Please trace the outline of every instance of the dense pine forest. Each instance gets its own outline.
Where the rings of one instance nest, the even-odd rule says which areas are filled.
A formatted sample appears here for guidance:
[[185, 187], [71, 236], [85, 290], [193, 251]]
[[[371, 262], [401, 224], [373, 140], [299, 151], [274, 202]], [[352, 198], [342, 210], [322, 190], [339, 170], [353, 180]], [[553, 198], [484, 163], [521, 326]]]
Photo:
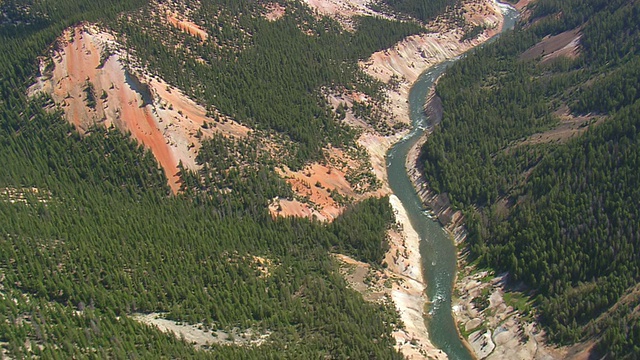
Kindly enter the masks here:
[[[374, 95], [380, 88], [356, 70], [354, 61], [420, 29], [410, 24], [362, 18], [355, 33], [340, 33], [330, 20], [317, 21], [303, 8], [296, 8], [280, 22], [268, 23], [260, 17], [241, 16], [255, 11], [255, 1], [202, 1], [202, 24], [220, 44], [195, 44], [189, 49], [201, 55], [205, 62], [193, 62], [170, 43], [184, 34], [176, 31], [165, 36], [144, 30], [145, 15], [146, 1], [17, 0], [0, 3], [0, 292], [0, 344], [4, 355], [14, 358], [243, 358], [363, 358], [398, 359], [390, 333], [399, 322], [393, 307], [363, 301], [362, 296], [347, 287], [330, 252], [338, 251], [377, 265], [386, 250], [385, 232], [394, 219], [387, 199], [370, 199], [348, 209], [342, 218], [329, 225], [303, 219], [272, 219], [265, 209], [268, 198], [290, 195], [291, 189], [274, 173], [273, 165], [251, 141], [215, 137], [205, 142], [197, 160], [203, 169], [197, 173], [182, 169], [182, 193], [172, 197], [164, 174], [149, 151], [115, 130], [97, 127], [80, 136], [48, 97], [28, 98], [25, 92], [37, 73], [37, 61], [65, 28], [81, 21], [100, 21], [103, 26], [127, 33], [126, 42], [146, 65], [201, 100], [242, 121], [282, 133], [293, 140], [296, 155], [292, 161], [300, 163], [319, 156], [319, 148], [329, 141], [337, 143], [350, 137], [349, 130], [337, 126], [318, 93], [319, 86], [355, 86]], [[200, 351], [180, 339], [134, 320], [132, 314], [154, 312], [208, 331], [247, 332], [267, 338], [261, 346], [227, 346], [211, 344], [208, 351]], [[218, 26], [204, 21], [209, 6], [240, 27]], [[307, 30], [317, 32], [315, 37], [301, 36]], [[297, 29], [300, 19], [310, 29]]]
[[[444, 118], [423, 147], [422, 158], [427, 179], [436, 191], [448, 194], [453, 206], [464, 211], [469, 232], [468, 241], [472, 258], [499, 271], [509, 271], [511, 283], [525, 283], [530, 290], [540, 318], [552, 340], [564, 344], [590, 339], [598, 339], [597, 351], [609, 358], [637, 358], [640, 353], [640, 319], [637, 306], [637, 285], [640, 280], [640, 190], [640, 139], [637, 134], [640, 123], [640, 5], [637, 1], [607, 0], [571, 1], [539, 0], [531, 5], [528, 17], [516, 31], [456, 63], [438, 83], [437, 92], [444, 104]], [[566, 36], [576, 36], [579, 45], [574, 53], [557, 55], [543, 46]]]

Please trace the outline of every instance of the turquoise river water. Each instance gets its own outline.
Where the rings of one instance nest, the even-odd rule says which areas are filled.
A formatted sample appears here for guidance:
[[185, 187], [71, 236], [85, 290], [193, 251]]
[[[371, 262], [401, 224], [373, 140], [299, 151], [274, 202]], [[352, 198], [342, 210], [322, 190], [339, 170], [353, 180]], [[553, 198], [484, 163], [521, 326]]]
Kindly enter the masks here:
[[[414, 128], [411, 133], [387, 152], [387, 161], [389, 181], [393, 193], [400, 199], [408, 214], [410, 222], [420, 236], [420, 250], [423, 263], [424, 277], [427, 283], [427, 294], [430, 301], [428, 327], [433, 344], [444, 351], [451, 359], [474, 359], [460, 339], [452, 314], [451, 296], [456, 269], [457, 250], [451, 238], [437, 222], [429, 218], [424, 212], [424, 207], [407, 175], [405, 160], [410, 149], [419, 139], [429, 125], [429, 121], [423, 110], [428, 92], [434, 82], [457, 59], [453, 59], [436, 65], [425, 71], [414, 84], [409, 95], [410, 117]], [[518, 15], [517, 11], [506, 5], [502, 7], [505, 14], [504, 30], [513, 28]]]

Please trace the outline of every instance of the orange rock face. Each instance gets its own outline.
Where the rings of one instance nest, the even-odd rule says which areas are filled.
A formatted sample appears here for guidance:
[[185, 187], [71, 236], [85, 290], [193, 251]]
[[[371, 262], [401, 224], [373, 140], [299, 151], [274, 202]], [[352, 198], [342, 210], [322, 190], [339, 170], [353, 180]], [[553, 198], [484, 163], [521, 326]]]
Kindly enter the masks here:
[[[163, 81], [149, 76], [140, 69], [126, 70], [121, 58], [126, 55], [111, 35], [88, 25], [68, 29], [59, 41], [60, 47], [53, 55], [54, 71], [50, 74], [44, 74], [30, 89], [30, 93], [43, 92], [50, 94], [56, 103], [61, 104], [69, 121], [75, 125], [79, 132], [84, 133], [93, 125], [113, 126], [129, 134], [151, 151], [164, 170], [174, 194], [179, 190], [178, 165], [181, 161], [186, 168], [198, 169], [195, 160], [201, 139], [209, 137], [216, 131], [228, 136], [245, 137], [250, 130], [228, 118], [221, 124], [206, 116], [206, 110], [178, 90], [173, 89]], [[95, 104], [91, 105], [87, 98], [89, 85], [92, 89]], [[211, 125], [203, 129], [204, 122]]]
[[203, 41], [207, 40], [208, 36], [208, 33], [193, 22], [180, 18], [177, 14], [167, 13], [167, 21], [172, 25], [178, 29], [187, 33], [191, 35], [199, 38]]

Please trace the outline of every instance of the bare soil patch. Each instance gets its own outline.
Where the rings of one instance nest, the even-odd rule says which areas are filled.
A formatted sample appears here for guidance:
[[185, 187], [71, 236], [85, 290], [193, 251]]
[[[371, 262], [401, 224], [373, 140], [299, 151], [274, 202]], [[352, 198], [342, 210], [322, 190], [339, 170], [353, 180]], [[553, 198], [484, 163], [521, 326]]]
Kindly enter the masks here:
[[204, 41], [208, 38], [208, 33], [197, 25], [189, 21], [180, 19], [174, 15], [167, 15], [167, 19], [172, 25], [181, 30], [191, 35], [199, 38]]
[[579, 49], [581, 34], [579, 29], [574, 29], [552, 36], [547, 37], [521, 54], [520, 58], [524, 60], [530, 60], [540, 58], [542, 63], [544, 63], [556, 58], [563, 56], [571, 59], [575, 59], [579, 55], [580, 51]]
[[592, 115], [580, 116], [575, 116], [570, 113], [568, 107], [564, 106], [554, 113], [560, 118], [560, 123], [552, 129], [539, 133], [533, 134], [526, 139], [507, 149], [508, 152], [510, 148], [527, 145], [534, 145], [546, 143], [563, 143], [574, 137], [579, 136], [588, 130], [590, 127], [598, 125], [605, 121], [605, 117]]
[[278, 200], [281, 210], [275, 214], [283, 216], [300, 215], [307, 217], [315, 216], [320, 220], [333, 220], [340, 214], [343, 208], [343, 204], [338, 203], [332, 194], [332, 191], [338, 192], [342, 196], [354, 197], [356, 194], [347, 180], [344, 172], [331, 165], [323, 165], [318, 163], [314, 163], [301, 170], [295, 172], [286, 167], [282, 170], [281, 174], [291, 186], [294, 192], [299, 196], [305, 199], [305, 204], [299, 201]]
[[367, 6], [373, 1], [369, 0], [303, 0], [309, 7], [313, 9], [321, 16], [329, 16], [335, 19], [342, 24], [345, 29], [350, 30], [354, 29], [351, 19], [354, 16], [378, 16], [386, 18], [390, 18], [386, 15], [375, 11]]
[[201, 324], [192, 325], [179, 323], [175, 321], [162, 318], [163, 314], [157, 313], [151, 313], [149, 314], [137, 314], [133, 315], [133, 319], [148, 325], [154, 326], [164, 333], [172, 333], [178, 338], [182, 338], [187, 342], [201, 349], [208, 349], [210, 345], [216, 344], [221, 345], [251, 346], [252, 345], [258, 346], [264, 343], [268, 338], [271, 333], [257, 334], [250, 329], [243, 331], [239, 329], [235, 328], [230, 331], [214, 330], [205, 329]]
[[184, 16], [166, 9], [166, 18], [169, 24], [180, 30], [193, 36], [199, 38], [203, 41], [206, 41], [208, 38], [208, 33], [198, 25], [187, 19]]
[[327, 220], [325, 216], [320, 213], [309, 204], [293, 199], [287, 199], [275, 198], [269, 206], [269, 210], [272, 216], [277, 216], [286, 217], [291, 216], [295, 217], [314, 218], [322, 221]]
[[522, 12], [532, 1], [533, 0], [519, 0], [514, 6], [518, 11]]
[[270, 21], [275, 21], [281, 18], [285, 15], [286, 11], [286, 10], [283, 6], [278, 3], [269, 3], [264, 6], [266, 12], [264, 15], [265, 18]]
[[312, 163], [300, 170], [294, 171], [285, 166], [278, 168], [278, 172], [291, 186], [296, 195], [296, 199], [274, 199], [269, 207], [272, 216], [300, 216], [310, 218], [314, 217], [322, 221], [331, 221], [340, 215], [347, 204], [372, 196], [384, 196], [387, 192], [372, 186], [370, 182], [375, 176], [367, 159], [332, 146], [325, 150], [326, 161]]
[[[51, 95], [56, 103], [62, 107], [68, 120], [75, 125], [80, 133], [84, 133], [93, 125], [114, 126], [124, 132], [128, 132], [143, 145], [150, 149], [165, 172], [173, 193], [179, 191], [178, 165], [181, 161], [186, 168], [197, 170], [195, 159], [202, 139], [209, 137], [216, 131], [228, 136], [247, 136], [249, 129], [216, 112], [217, 121], [207, 115], [206, 110], [178, 90], [174, 89], [158, 77], [153, 77], [140, 68], [127, 68], [121, 59], [127, 57], [126, 51], [117, 43], [112, 35], [102, 31], [93, 25], [84, 24], [67, 30], [59, 40], [59, 49], [53, 51], [51, 60], [42, 58], [41, 70], [47, 61], [53, 61], [53, 71], [43, 74], [30, 89], [30, 93], [44, 92]], [[89, 102], [87, 88], [90, 84], [95, 104]]]

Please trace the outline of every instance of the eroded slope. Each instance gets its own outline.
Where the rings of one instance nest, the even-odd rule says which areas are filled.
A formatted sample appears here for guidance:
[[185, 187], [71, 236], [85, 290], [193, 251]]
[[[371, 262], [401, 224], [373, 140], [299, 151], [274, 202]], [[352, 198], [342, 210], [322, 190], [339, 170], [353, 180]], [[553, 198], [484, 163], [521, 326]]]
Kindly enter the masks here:
[[41, 67], [43, 74], [31, 89], [31, 93], [44, 92], [52, 96], [55, 102], [62, 107], [68, 120], [82, 133], [89, 131], [92, 126], [99, 125], [109, 127], [114, 126], [124, 132], [128, 132], [143, 145], [150, 149], [164, 170], [174, 194], [180, 188], [178, 172], [179, 162], [189, 169], [197, 169], [195, 160], [201, 139], [209, 137], [217, 131], [229, 136], [245, 136], [249, 129], [216, 113], [216, 118], [207, 116], [206, 110], [178, 90], [171, 87], [161, 79], [131, 65], [131, 56], [123, 50], [114, 36], [92, 25], [85, 24], [68, 30], [59, 40], [51, 59], [43, 59]]

